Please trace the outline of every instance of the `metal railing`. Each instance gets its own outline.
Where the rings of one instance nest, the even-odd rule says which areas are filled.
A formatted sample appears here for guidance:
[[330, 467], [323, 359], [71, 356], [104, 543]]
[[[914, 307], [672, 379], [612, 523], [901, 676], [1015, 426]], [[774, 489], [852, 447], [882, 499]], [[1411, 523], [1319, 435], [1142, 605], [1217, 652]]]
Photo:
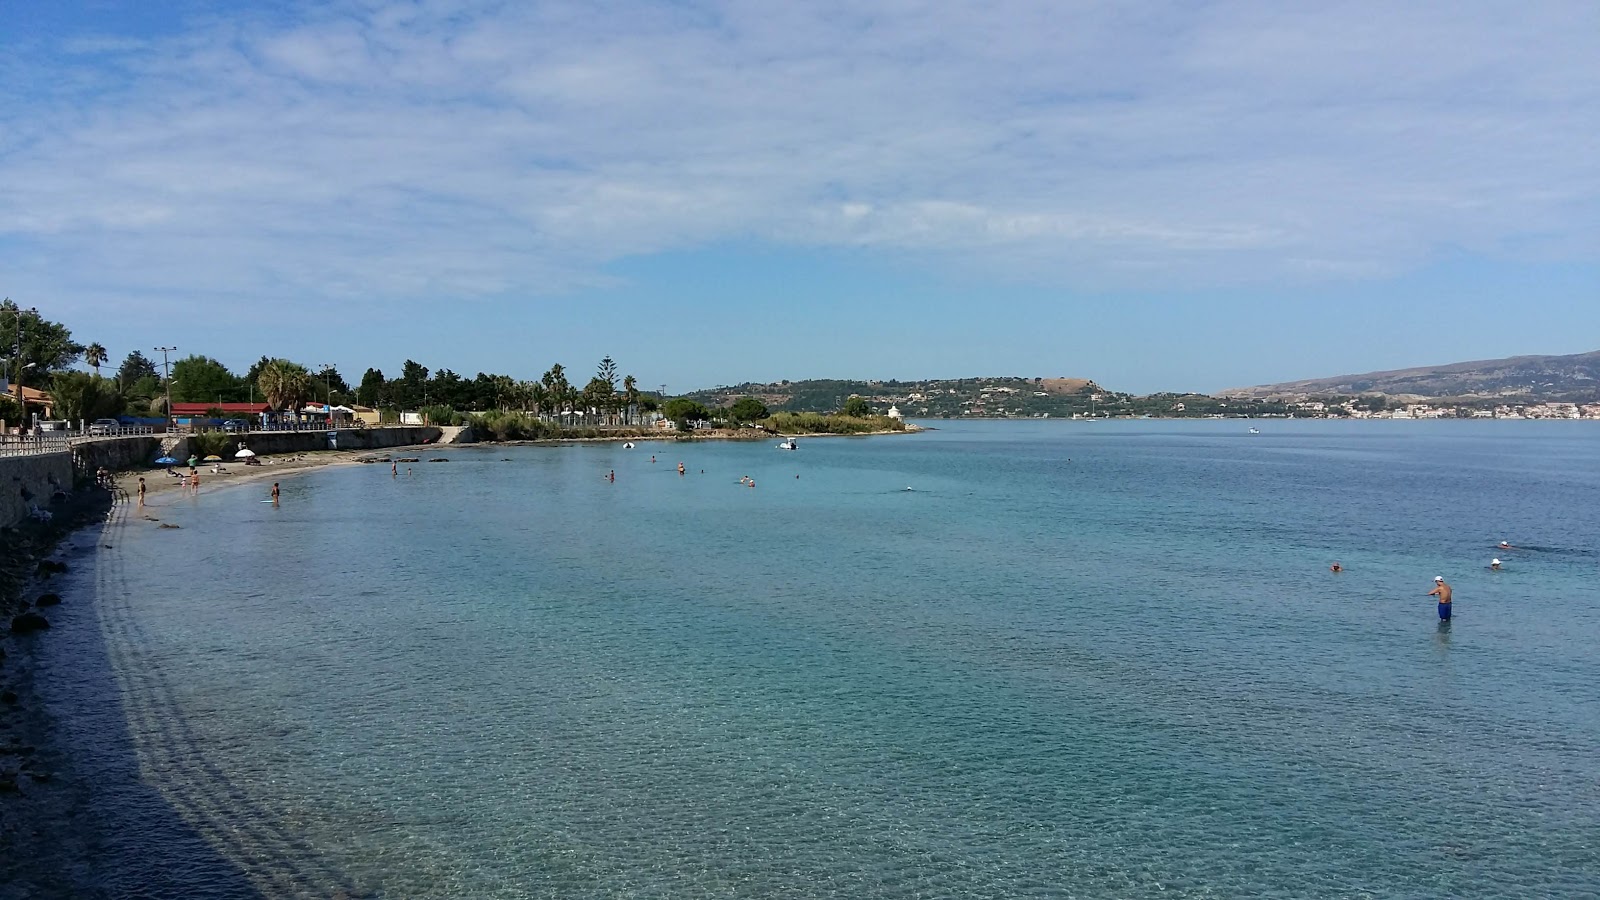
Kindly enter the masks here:
[[25, 435], [0, 434], [0, 456], [16, 456], [35, 455], [68, 451], [74, 445], [90, 441], [105, 440], [137, 436], [151, 436], [161, 432], [151, 426], [120, 426], [116, 428], [76, 430], [38, 430]]

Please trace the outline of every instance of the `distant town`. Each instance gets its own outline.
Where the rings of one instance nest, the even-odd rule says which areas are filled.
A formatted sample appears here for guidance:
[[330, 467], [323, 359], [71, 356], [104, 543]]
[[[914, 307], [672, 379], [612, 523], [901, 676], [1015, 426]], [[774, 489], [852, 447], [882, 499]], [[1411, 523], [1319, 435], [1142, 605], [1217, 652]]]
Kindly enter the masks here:
[[1318, 418], [1397, 419], [1485, 418], [1526, 419], [1600, 419], [1600, 396], [1588, 402], [1492, 398], [1434, 400], [1373, 394], [1309, 397], [1213, 396], [1195, 393], [1161, 393], [1139, 395], [1109, 390], [1088, 379], [1006, 377], [911, 381], [869, 381], [815, 380], [764, 384], [750, 383], [695, 392], [689, 397], [710, 407], [727, 406], [740, 397], [753, 396], [775, 411], [818, 412], [839, 408], [850, 397], [861, 397], [878, 413], [917, 418]]

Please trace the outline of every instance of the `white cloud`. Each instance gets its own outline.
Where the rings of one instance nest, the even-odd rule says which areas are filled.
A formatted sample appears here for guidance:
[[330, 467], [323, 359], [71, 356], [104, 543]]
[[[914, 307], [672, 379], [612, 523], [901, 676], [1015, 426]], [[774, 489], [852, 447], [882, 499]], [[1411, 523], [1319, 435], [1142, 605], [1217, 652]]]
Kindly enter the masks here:
[[[221, 297], [426, 298], [564, 289], [598, 282], [608, 260], [734, 238], [877, 248], [1050, 283], [1166, 287], [1382, 277], [1450, 251], [1593, 261], [1600, 245], [1600, 8], [1589, 3], [1417, 5], [1355, 2], [1310, 7], [1248, 2], [1161, 6], [1108, 3], [652, 4], [472, 4], [355, 2], [286, 26], [257, 20], [211, 22], [160, 41], [83, 37], [31, 64], [55, 68], [51, 91], [3, 91], [0, 148], [0, 249], [16, 281], [99, 296], [105, 290]], [[24, 68], [12, 63], [0, 84], [21, 84]]]

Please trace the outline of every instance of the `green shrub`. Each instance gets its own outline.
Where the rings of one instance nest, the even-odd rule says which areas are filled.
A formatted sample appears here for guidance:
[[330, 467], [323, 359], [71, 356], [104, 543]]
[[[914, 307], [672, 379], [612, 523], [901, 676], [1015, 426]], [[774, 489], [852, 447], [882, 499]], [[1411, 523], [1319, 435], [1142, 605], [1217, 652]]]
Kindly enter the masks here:
[[457, 426], [465, 423], [465, 416], [450, 406], [437, 404], [423, 407], [420, 411], [426, 423], [435, 426]]
[[856, 434], [904, 430], [903, 421], [885, 416], [870, 416], [860, 417], [802, 412], [781, 412], [773, 415], [763, 423], [771, 430], [786, 434]]
[[189, 439], [190, 452], [196, 456], [203, 457], [211, 455], [217, 455], [228, 459], [238, 448], [238, 438], [225, 432], [204, 432], [191, 435]]

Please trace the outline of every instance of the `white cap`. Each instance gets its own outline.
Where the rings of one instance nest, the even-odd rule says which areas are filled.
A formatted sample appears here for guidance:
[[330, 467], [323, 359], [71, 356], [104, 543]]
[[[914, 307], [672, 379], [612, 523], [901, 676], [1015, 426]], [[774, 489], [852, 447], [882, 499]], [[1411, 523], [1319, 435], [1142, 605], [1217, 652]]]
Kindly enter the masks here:
[[1492, 559], [1492, 564], [1495, 565], [1499, 565], [1501, 561], [1497, 558], [1493, 558], [1495, 559]]
[[1438, 582], [1443, 582], [1444, 580], [1443, 576], [1435, 576], [1435, 581]]

